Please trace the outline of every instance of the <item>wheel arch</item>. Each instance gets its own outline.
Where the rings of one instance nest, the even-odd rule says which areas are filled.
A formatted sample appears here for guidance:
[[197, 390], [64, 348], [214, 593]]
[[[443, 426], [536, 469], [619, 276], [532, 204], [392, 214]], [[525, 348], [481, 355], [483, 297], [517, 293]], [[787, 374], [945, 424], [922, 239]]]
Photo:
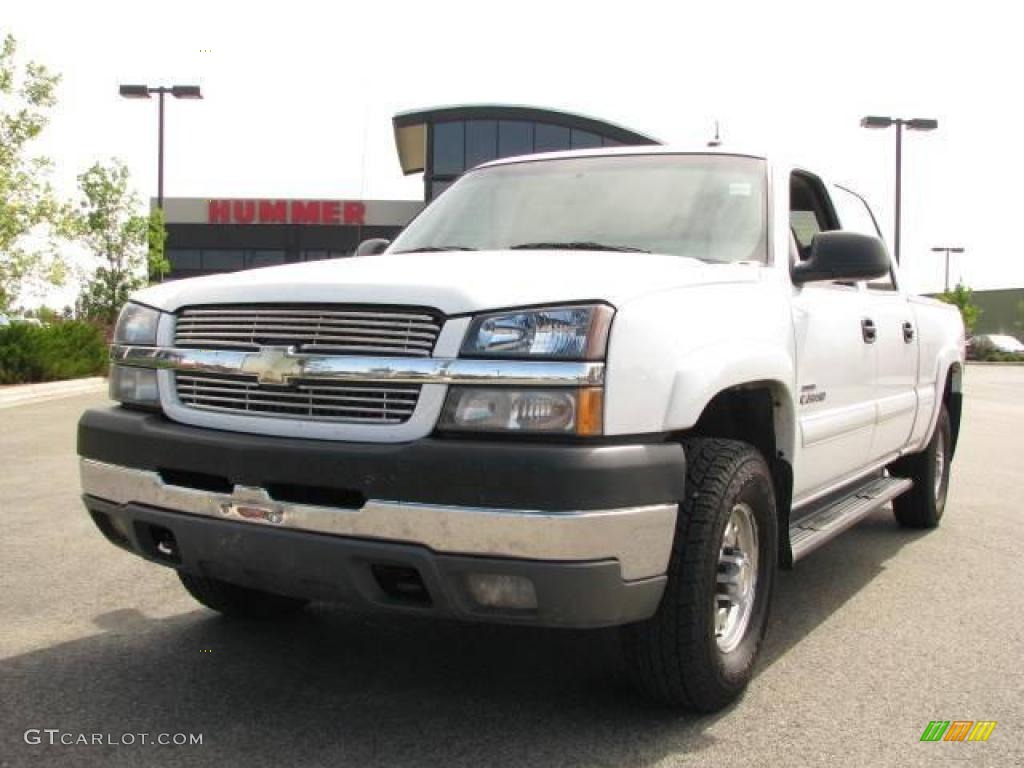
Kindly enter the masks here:
[[963, 398], [963, 365], [958, 361], [950, 365], [945, 378], [945, 383], [942, 398], [942, 403], [946, 408], [949, 415], [951, 432], [951, 443], [950, 452], [951, 458], [955, 456], [960, 430]]
[[782, 381], [769, 379], [759, 379], [732, 385], [713, 394], [704, 405], [693, 426], [680, 432], [680, 437], [697, 437], [720, 438], [742, 441], [753, 446], [762, 454], [772, 474], [779, 534], [779, 562], [782, 567], [791, 567], [792, 563], [788, 533], [793, 484], [792, 458], [795, 438], [795, 422], [794, 405], [789, 388]]

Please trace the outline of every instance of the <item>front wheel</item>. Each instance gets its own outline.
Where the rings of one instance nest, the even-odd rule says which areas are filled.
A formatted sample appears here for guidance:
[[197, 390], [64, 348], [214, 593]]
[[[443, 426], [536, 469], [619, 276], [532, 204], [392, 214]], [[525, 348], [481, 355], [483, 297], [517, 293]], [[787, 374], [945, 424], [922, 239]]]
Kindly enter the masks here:
[[662, 703], [708, 712], [720, 709], [738, 697], [749, 682], [765, 631], [777, 560], [777, 521], [771, 473], [762, 455], [750, 445], [736, 441], [716, 439], [690, 439], [684, 443], [687, 459], [686, 497], [680, 505], [665, 594], [655, 616], [646, 621], [623, 628], [623, 646], [629, 670], [637, 686], [646, 695]]

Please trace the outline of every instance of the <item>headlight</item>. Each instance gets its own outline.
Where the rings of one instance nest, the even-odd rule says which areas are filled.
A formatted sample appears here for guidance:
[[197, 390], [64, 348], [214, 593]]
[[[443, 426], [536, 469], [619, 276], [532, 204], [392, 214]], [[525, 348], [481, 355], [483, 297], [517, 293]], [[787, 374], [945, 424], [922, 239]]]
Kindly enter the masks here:
[[109, 392], [111, 399], [127, 404], [154, 409], [159, 409], [160, 405], [157, 371], [152, 369], [130, 367], [115, 365], [111, 365], [109, 376]]
[[496, 313], [476, 317], [471, 325], [461, 351], [462, 356], [508, 357], [583, 360], [598, 360], [604, 358], [613, 309], [606, 305], [582, 305]]
[[159, 311], [143, 305], [129, 302], [122, 309], [117, 322], [114, 335], [114, 343], [134, 345], [156, 345], [157, 331], [160, 315]]
[[450, 388], [439, 426], [444, 429], [464, 431], [511, 431], [529, 433], [600, 435], [603, 430], [603, 392], [598, 388], [516, 389], [501, 387], [458, 387]]

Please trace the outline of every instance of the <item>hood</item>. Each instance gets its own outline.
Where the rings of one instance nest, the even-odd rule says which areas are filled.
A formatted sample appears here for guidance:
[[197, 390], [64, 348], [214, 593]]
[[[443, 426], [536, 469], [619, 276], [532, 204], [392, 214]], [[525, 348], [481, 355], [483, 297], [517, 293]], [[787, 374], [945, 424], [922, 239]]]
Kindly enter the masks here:
[[601, 299], [617, 307], [639, 295], [689, 285], [758, 280], [758, 267], [748, 264], [709, 264], [683, 257], [636, 253], [560, 251], [495, 251], [400, 254], [324, 260], [175, 281], [153, 286], [134, 295], [134, 299], [171, 313], [186, 305], [271, 302], [384, 304], [430, 307], [449, 315], [510, 307]]

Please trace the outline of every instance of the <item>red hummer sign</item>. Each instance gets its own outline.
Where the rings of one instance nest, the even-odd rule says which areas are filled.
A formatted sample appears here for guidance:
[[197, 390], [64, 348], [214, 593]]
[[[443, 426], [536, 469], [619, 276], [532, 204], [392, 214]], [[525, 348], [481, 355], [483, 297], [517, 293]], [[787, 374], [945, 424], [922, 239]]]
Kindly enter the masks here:
[[208, 224], [290, 224], [335, 225], [364, 225], [366, 211], [365, 204], [358, 201], [316, 200], [246, 199], [208, 200]]

